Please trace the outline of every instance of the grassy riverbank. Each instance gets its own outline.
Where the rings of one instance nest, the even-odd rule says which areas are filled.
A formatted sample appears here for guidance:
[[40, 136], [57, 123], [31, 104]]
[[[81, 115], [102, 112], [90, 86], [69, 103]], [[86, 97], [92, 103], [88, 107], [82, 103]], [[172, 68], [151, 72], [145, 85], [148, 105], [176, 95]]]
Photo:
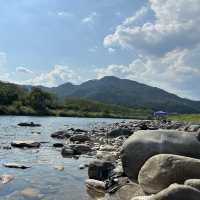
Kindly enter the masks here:
[[171, 115], [167, 118], [170, 120], [177, 121], [192, 122], [196, 122], [200, 123], [200, 114], [183, 114], [181, 115]]

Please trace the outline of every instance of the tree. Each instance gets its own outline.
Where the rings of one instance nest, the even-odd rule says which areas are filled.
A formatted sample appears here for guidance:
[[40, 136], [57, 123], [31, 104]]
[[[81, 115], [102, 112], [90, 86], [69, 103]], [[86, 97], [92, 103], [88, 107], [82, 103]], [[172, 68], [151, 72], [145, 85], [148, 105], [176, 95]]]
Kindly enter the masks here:
[[47, 110], [47, 108], [51, 107], [54, 102], [53, 97], [52, 95], [46, 92], [45, 92], [38, 88], [33, 88], [30, 94], [29, 95], [29, 102], [31, 103], [29, 103], [32, 108], [38, 111], [43, 111]]

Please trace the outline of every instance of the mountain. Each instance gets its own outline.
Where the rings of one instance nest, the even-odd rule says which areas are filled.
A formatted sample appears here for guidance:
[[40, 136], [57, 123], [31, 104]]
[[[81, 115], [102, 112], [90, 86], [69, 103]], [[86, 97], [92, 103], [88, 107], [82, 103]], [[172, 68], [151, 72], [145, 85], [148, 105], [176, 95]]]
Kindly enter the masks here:
[[41, 87], [43, 90], [54, 93], [59, 97], [63, 99], [67, 97], [79, 98], [83, 98], [97, 101], [105, 103], [137, 108], [148, 108], [154, 110], [163, 110], [172, 113], [200, 113], [200, 101], [193, 101], [188, 99], [182, 98], [174, 94], [170, 93], [158, 88], [139, 83], [138, 82], [126, 79], [122, 79], [115, 77], [111, 76], [107, 76], [99, 80], [91, 80], [83, 83], [79, 85], [75, 85], [68, 83], [53, 88]]

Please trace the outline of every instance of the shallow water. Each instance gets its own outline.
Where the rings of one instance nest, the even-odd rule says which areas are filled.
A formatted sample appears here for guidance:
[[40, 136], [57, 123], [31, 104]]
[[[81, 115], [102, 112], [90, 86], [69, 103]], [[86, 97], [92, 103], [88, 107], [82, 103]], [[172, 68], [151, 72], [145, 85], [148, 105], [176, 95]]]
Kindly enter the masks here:
[[[79, 165], [89, 162], [91, 158], [84, 156], [77, 160], [69, 158], [62, 158], [60, 151], [52, 147], [52, 144], [57, 141], [50, 137], [50, 134], [59, 130], [64, 130], [72, 127], [75, 128], [83, 128], [87, 129], [92, 128], [98, 125], [102, 125], [122, 121], [117, 119], [99, 119], [77, 118], [51, 117], [21, 117], [5, 116], [0, 118], [0, 175], [5, 174], [13, 175], [14, 179], [10, 182], [6, 184], [0, 184], [0, 200], [79, 200], [92, 200], [91, 196], [86, 192], [84, 182], [87, 177], [87, 169], [81, 170], [79, 169]], [[22, 150], [14, 148], [7, 150], [3, 149], [4, 146], [8, 146], [14, 140], [33, 140], [41, 142], [49, 142], [47, 143], [43, 143], [40, 149], [26, 150]], [[13, 162], [32, 166], [30, 168], [25, 170], [19, 169], [13, 169], [5, 168], [2, 163]], [[32, 122], [39, 123], [43, 126], [34, 128], [26, 127], [20, 127], [16, 125], [21, 122]], [[25, 192], [29, 187], [38, 195], [32, 195], [38, 197], [33, 197], [27, 196]], [[64, 171], [59, 171], [55, 169], [55, 166], [64, 166]]]

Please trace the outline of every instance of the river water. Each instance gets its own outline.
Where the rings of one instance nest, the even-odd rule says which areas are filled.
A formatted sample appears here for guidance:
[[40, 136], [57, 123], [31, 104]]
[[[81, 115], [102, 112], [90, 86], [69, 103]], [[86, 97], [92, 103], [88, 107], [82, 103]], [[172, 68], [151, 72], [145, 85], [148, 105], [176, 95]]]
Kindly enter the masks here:
[[[65, 130], [72, 127], [75, 128], [83, 128], [87, 129], [92, 128], [98, 125], [103, 125], [121, 121], [123, 121], [118, 119], [99, 119], [77, 118], [51, 117], [22, 117], [4, 116], [0, 118], [0, 175], [8, 174], [14, 177], [12, 181], [6, 184], [0, 184], [0, 200], [80, 200], [93, 200], [93, 198], [86, 193], [84, 182], [87, 177], [87, 169], [82, 170], [78, 169], [81, 164], [85, 164], [89, 162], [91, 158], [84, 156], [81, 157], [77, 160], [69, 158], [63, 158], [60, 153], [60, 151], [52, 147], [52, 144], [58, 141], [51, 138], [50, 134], [59, 130]], [[40, 148], [41, 149], [28, 149], [26, 150], [14, 148], [7, 150], [2, 147], [9, 146], [13, 140], [33, 140], [41, 142], [44, 142]], [[13, 162], [32, 166], [27, 170], [4, 168], [3, 163], [9, 163]], [[26, 127], [20, 127], [16, 125], [21, 122], [32, 122], [41, 124], [43, 126], [34, 128]], [[55, 170], [55, 166], [64, 166], [64, 171]]]

